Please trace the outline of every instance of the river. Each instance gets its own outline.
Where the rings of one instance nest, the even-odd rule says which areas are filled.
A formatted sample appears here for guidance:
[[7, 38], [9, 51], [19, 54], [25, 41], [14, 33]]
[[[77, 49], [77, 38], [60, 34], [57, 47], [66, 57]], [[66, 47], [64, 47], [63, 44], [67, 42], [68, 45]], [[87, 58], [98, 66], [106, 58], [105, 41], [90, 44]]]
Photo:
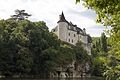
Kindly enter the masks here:
[[82, 78], [84, 79], [78, 78], [72, 78], [62, 79], [58, 78], [52, 79], [40, 79], [36, 78], [38, 79], [33, 79], [29, 78], [25, 79], [21, 78], [23, 79], [19, 78], [15, 79], [16, 78], [12, 79], [8, 78], [4, 79], [0, 79], [1, 80], [104, 80], [106, 79], [95, 77], [91, 78]]

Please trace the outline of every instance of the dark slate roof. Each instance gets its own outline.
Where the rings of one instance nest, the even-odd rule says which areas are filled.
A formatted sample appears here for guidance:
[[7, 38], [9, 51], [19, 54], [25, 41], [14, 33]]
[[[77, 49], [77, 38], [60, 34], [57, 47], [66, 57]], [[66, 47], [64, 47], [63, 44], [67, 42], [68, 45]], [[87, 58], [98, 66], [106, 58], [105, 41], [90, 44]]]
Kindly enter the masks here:
[[[85, 34], [84, 34], [83, 30], [80, 28], [76, 26], [78, 25], [74, 25], [71, 21], [69, 23], [65, 18], [63, 11], [62, 14], [61, 13], [60, 18], [58, 22], [56, 23], [63, 22], [67, 22], [69, 26], [68, 29], [72, 31], [76, 31], [78, 33], [76, 34], [87, 35]], [[53, 31], [57, 31], [58, 26], [57, 28], [56, 26], [53, 30]]]
[[84, 34], [82, 29], [78, 27], [76, 26], [78, 25], [74, 25], [71, 21], [67, 24], [69, 25], [68, 29], [74, 31], [75, 31], [79, 34]]
[[83, 34], [83, 30], [81, 28], [77, 27], [76, 30], [77, 28], [77, 32], [79, 35], [81, 31]]
[[77, 27], [77, 25], [74, 25], [71, 21], [67, 24], [69, 24], [69, 26]]
[[62, 15], [61, 13], [60, 18], [58, 22], [56, 23], [63, 22], [67, 22], [67, 23], [69, 22], [65, 19], [64, 14], [62, 11]]

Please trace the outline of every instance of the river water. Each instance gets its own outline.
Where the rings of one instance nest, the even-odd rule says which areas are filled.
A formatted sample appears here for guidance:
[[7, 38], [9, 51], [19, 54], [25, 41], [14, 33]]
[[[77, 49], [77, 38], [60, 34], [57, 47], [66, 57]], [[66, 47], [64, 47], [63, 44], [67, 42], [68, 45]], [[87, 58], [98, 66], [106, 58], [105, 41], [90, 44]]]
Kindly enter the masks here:
[[62, 79], [58, 78], [52, 79], [30, 79], [32, 78], [26, 79], [20, 79], [22, 78], [14, 79], [7, 78], [5, 79], [0, 79], [1, 80], [104, 80], [106, 79], [95, 77], [93, 78], [82, 78], [84, 79], [78, 78], [74, 78]]

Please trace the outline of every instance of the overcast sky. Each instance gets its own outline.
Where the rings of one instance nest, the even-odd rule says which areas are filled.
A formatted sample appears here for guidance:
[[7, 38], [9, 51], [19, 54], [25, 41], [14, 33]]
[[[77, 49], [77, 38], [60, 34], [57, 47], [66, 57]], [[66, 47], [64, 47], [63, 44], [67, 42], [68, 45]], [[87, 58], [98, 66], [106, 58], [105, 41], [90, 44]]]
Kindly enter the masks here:
[[105, 31], [105, 27], [101, 26], [103, 25], [97, 24], [96, 24], [95, 20], [96, 16], [95, 12], [91, 10], [89, 10], [83, 6], [82, 7], [82, 3], [80, 4], [75, 4], [75, 0], [0, 0], [0, 19], [6, 19], [10, 17], [10, 15], [14, 14], [14, 10], [19, 9], [21, 10], [22, 9], [26, 10], [26, 12], [32, 14], [32, 15], [29, 19], [29, 20], [34, 21], [45, 21], [50, 30], [56, 26], [57, 24], [58, 19], [59, 21], [59, 16], [62, 12], [63, 10], [66, 20], [70, 21], [74, 24], [75, 24], [82, 29], [85, 28], [86, 28], [87, 33], [91, 35], [92, 36], [100, 36], [104, 29]]

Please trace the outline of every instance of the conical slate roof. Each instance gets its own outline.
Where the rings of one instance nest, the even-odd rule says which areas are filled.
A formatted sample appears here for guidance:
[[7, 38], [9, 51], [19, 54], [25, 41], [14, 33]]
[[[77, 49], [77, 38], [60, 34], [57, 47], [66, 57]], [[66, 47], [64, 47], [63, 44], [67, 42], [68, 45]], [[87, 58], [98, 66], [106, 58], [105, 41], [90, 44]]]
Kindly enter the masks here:
[[56, 23], [63, 22], [69, 22], [65, 19], [64, 14], [62, 11], [62, 15], [61, 13], [60, 18], [58, 22]]

